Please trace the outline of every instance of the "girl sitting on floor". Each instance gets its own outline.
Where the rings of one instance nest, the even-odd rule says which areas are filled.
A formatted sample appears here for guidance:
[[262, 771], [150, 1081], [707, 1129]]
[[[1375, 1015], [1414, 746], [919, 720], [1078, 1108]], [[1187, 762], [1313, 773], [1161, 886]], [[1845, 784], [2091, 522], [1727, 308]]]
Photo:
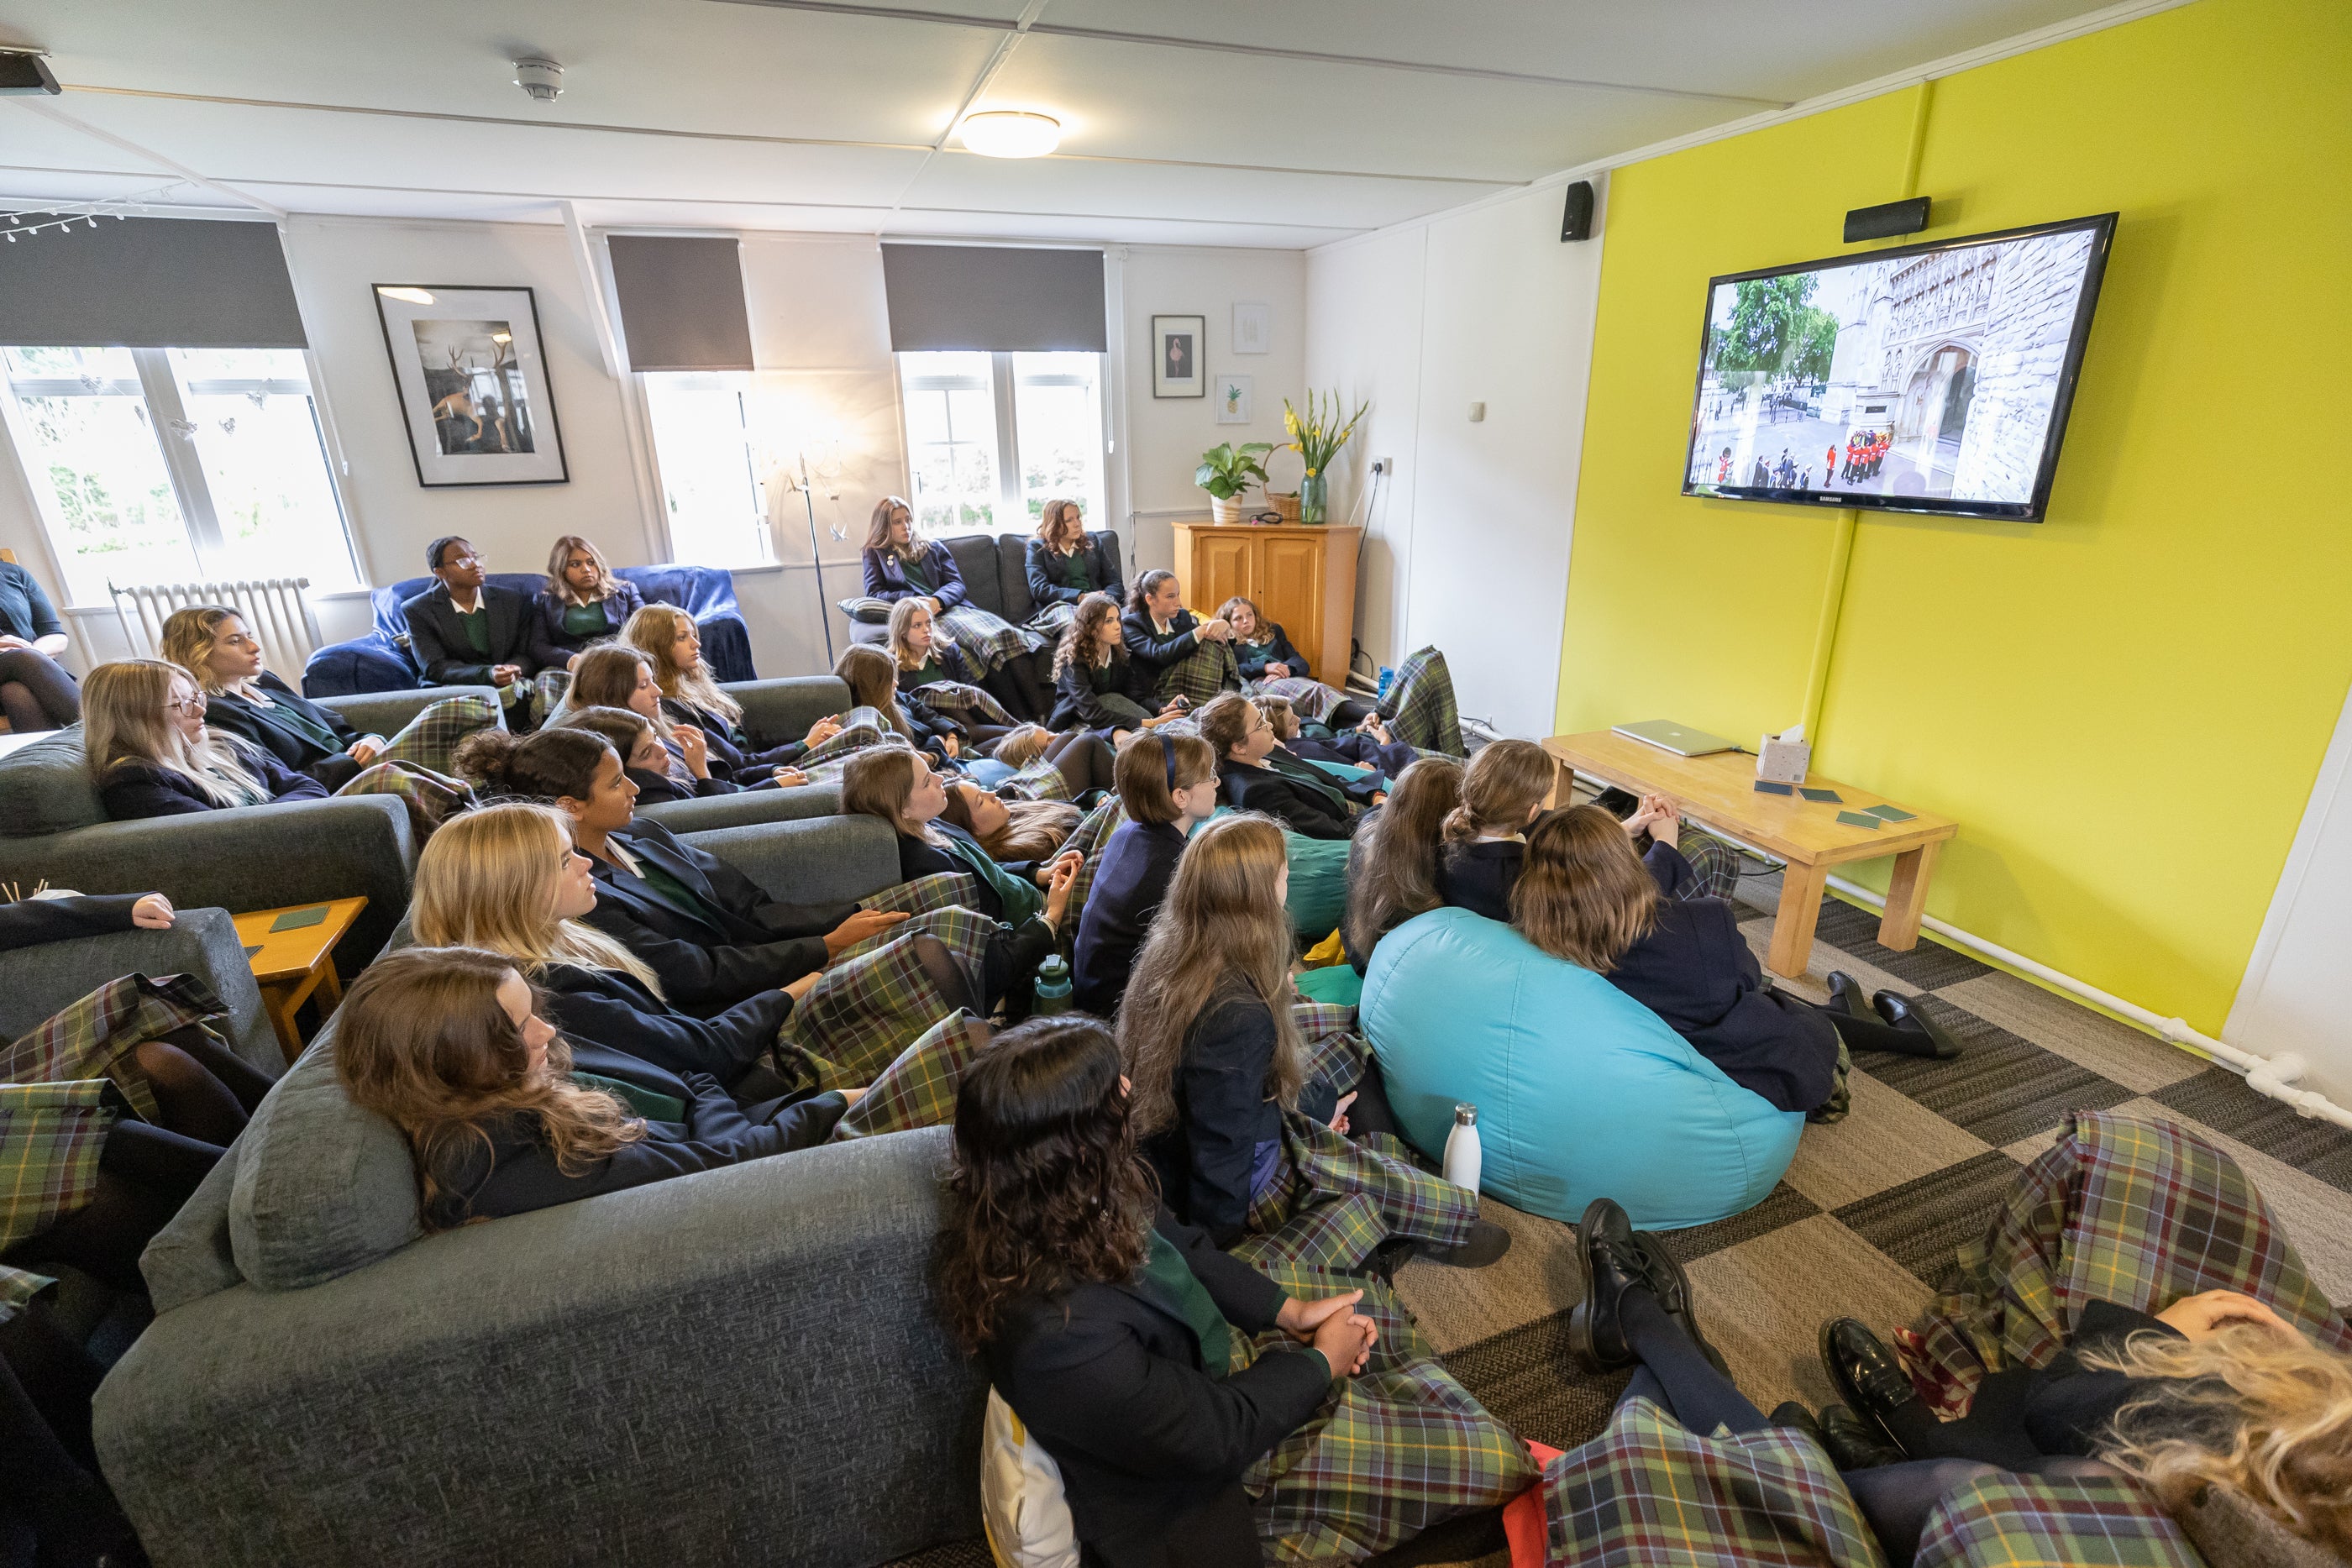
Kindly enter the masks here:
[[1119, 753], [1117, 785], [1126, 818], [1104, 844], [1082, 915], [1073, 956], [1074, 1005], [1086, 1011], [1109, 1019], [1126, 989], [1137, 954], [1156, 918], [1191, 832], [1215, 813], [1220, 786], [1213, 750], [1198, 737], [1160, 735], [1139, 737]]
[[880, 747], [858, 752], [847, 762], [843, 779], [843, 812], [873, 816], [889, 824], [897, 834], [901, 876], [907, 882], [939, 874], [968, 874], [975, 881], [974, 910], [1011, 929], [1010, 941], [1000, 955], [992, 947], [988, 989], [992, 997], [1025, 983], [1041, 961], [1056, 949], [1080, 858], [1066, 852], [1041, 863], [1000, 864], [966, 830], [941, 821], [949, 799], [945, 781], [922, 754], [903, 747]]
[[1347, 914], [1342, 927], [1343, 945], [1351, 967], [1361, 976], [1378, 942], [1399, 924], [1444, 904], [1439, 887], [1439, 858], [1444, 822], [1461, 802], [1464, 766], [1455, 759], [1441, 756], [1419, 758], [1400, 775], [1386, 803], [1365, 817], [1350, 845], [1347, 869]]
[[704, 732], [713, 771], [741, 783], [751, 784], [761, 771], [798, 764], [830, 734], [820, 734], [829, 723], [837, 732], [838, 717], [819, 721], [804, 737], [763, 748], [741, 726], [742, 706], [714, 680], [701, 657], [699, 632], [692, 617], [679, 608], [659, 603], [646, 605], [630, 616], [621, 637], [648, 658], [665, 711], [675, 719], [690, 723]]
[[[316, 778], [290, 769], [268, 750], [210, 730], [205, 722], [205, 700], [194, 677], [179, 665], [159, 660], [130, 660], [102, 664], [91, 672], [83, 692], [83, 741], [89, 774], [110, 819], [124, 821], [328, 798], [331, 790]], [[391, 794], [402, 799], [420, 836], [469, 803], [459, 782], [415, 765], [386, 760], [372, 764], [332, 791], [337, 796]]]
[[1011, 683], [1008, 666], [990, 675], [976, 668], [956, 644], [934, 635], [935, 619], [927, 600], [908, 597], [893, 605], [887, 629], [887, 647], [895, 661], [895, 685], [903, 697], [917, 697], [934, 708], [954, 711], [963, 724], [969, 742], [982, 749], [1010, 731], [1020, 697]]
[[[1198, 731], [1216, 753], [1224, 801], [1237, 810], [1262, 812], [1276, 819], [1305, 838], [1342, 841], [1354, 835], [1359, 821], [1339, 782], [1318, 774], [1312, 777], [1278, 768], [1269, 764], [1277, 744], [1273, 727], [1253, 700], [1230, 693], [1209, 703], [1198, 714]], [[1308, 775], [1316, 771], [1301, 763]]]
[[1057, 699], [1050, 722], [1055, 728], [1084, 727], [1110, 734], [1118, 741], [1127, 734], [1156, 727], [1183, 715], [1189, 705], [1177, 699], [1160, 705], [1151, 694], [1152, 676], [1140, 662], [1129, 657], [1125, 647], [1118, 605], [1113, 597], [1092, 592], [1079, 601], [1056, 648], [1054, 669]]
[[550, 801], [572, 820], [572, 842], [591, 861], [598, 898], [584, 923], [614, 938], [646, 963], [672, 1004], [706, 1018], [825, 969], [842, 952], [908, 919], [905, 914], [868, 913], [846, 903], [800, 907], [772, 899], [739, 870], [634, 814], [637, 790], [611, 743], [579, 722], [604, 708], [570, 715], [566, 725], [519, 738], [504, 731], [485, 732], [464, 747], [467, 773], [498, 794]]
[[1303, 714], [1337, 730], [1349, 730], [1375, 716], [1374, 707], [1316, 681], [1312, 668], [1288, 640], [1281, 625], [1266, 621], [1252, 600], [1234, 595], [1221, 607], [1217, 615], [1233, 628], [1232, 647], [1244, 689], [1253, 695], [1277, 695], [1294, 703]]
[[1293, 704], [1287, 698], [1267, 695], [1255, 698], [1275, 727], [1283, 751], [1309, 762], [1333, 762], [1370, 768], [1393, 779], [1413, 762], [1419, 755], [1412, 747], [1392, 741], [1382, 721], [1375, 715], [1367, 715], [1357, 727], [1322, 738], [1307, 736]]
[[163, 622], [160, 643], [162, 657], [187, 671], [205, 693], [205, 724], [213, 732], [244, 741], [334, 790], [379, 760], [405, 761], [445, 775], [451, 770], [456, 748], [467, 735], [499, 723], [499, 702], [491, 696], [452, 696], [427, 706], [394, 736], [362, 735], [334, 710], [308, 701], [264, 664], [262, 647], [238, 612], [226, 607], [198, 605], [174, 611]]
[[545, 1004], [506, 954], [463, 946], [410, 948], [379, 958], [352, 984], [337, 1014], [334, 1058], [338, 1079], [352, 1102], [394, 1122], [410, 1144], [417, 1172], [422, 1222], [428, 1232], [558, 1205], [813, 1145], [825, 1140], [857, 1094], [840, 1091], [801, 1096], [763, 1119], [752, 1119], [707, 1073], [688, 1072], [672, 1081], [678, 1092], [665, 1096], [643, 1081], [575, 1076], [579, 1056], [542, 1015]]
[[1446, 818], [1438, 862], [1437, 888], [1441, 903], [1507, 924], [1510, 917], [1509, 892], [1518, 878], [1525, 852], [1525, 830], [1535, 821], [1556, 781], [1557, 766], [1540, 746], [1526, 740], [1502, 739], [1487, 745], [1472, 758], [1463, 777], [1460, 805]]
[[1669, 815], [1649, 824], [1654, 841], [1648, 856], [1637, 858], [1622, 825], [1600, 806], [1583, 806], [1547, 817], [1528, 835], [1525, 868], [1512, 894], [1513, 924], [1536, 947], [1595, 971], [1654, 1012], [1730, 1078], [1785, 1111], [1811, 1111], [1829, 1101], [1840, 1080], [1839, 1045], [1934, 1055], [1948, 1036], [1922, 1015], [1914, 1029], [1901, 1029], [1808, 1003], [1786, 991], [1766, 988], [1754, 953], [1738, 931], [1737, 915], [1724, 899], [1684, 896], [1695, 878], [1674, 846], [1679, 821]]

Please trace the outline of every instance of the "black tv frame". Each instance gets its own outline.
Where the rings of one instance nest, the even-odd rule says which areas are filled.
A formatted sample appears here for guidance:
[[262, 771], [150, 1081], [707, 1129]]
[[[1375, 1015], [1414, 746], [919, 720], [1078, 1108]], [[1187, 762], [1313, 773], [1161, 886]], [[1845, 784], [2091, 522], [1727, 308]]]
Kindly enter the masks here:
[[[1685, 454], [1681, 491], [1685, 497], [1833, 507], [1854, 507], [1890, 511], [2008, 521], [2042, 522], [2118, 215], [2112, 213], [1718, 276], [1708, 280], [1692, 400], [1692, 426]], [[1696, 490], [1690, 477], [1699, 434], [1696, 423], [1713, 329], [1711, 309], [1716, 289], [1729, 284], [1900, 258], [2075, 230], [2091, 231], [2093, 242], [2053, 401], [2042, 458], [2031, 497], [2025, 502], [1990, 502], [1740, 486], [1717, 486]]]

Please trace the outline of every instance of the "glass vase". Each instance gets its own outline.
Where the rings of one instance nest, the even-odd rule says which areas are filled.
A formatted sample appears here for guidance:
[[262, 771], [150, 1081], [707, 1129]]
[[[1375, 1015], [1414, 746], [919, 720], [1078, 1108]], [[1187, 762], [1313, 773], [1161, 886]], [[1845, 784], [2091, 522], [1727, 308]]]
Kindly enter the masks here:
[[1307, 525], [1318, 525], [1327, 523], [1328, 477], [1320, 473], [1302, 477], [1298, 492], [1300, 523]]

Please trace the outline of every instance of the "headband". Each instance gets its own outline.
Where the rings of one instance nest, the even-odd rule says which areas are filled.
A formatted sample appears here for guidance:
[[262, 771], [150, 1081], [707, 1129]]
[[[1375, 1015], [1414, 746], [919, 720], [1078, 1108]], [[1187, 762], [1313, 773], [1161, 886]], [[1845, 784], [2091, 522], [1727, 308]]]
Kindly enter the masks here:
[[1165, 735], [1155, 736], [1160, 744], [1163, 753], [1167, 787], [1172, 798], [1176, 787], [1176, 768], [1172, 743]]

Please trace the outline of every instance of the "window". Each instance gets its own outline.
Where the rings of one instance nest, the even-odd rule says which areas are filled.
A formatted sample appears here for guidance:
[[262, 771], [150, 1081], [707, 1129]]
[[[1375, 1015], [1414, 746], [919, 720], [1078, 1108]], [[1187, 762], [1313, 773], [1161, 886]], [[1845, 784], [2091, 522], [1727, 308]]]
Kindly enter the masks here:
[[919, 525], [928, 532], [1024, 531], [1033, 528], [1047, 500], [1064, 496], [1079, 500], [1090, 526], [1102, 528], [1104, 439], [1097, 354], [1089, 352], [905, 352], [898, 356], [905, 404], [908, 464]]
[[71, 602], [103, 604], [110, 581], [124, 586], [244, 578], [307, 577], [316, 590], [349, 589], [358, 584], [347, 526], [329, 470], [304, 353], [298, 350], [212, 350], [16, 347], [0, 350], [8, 383], [10, 423], [63, 569]]
[[774, 559], [761, 481], [753, 465], [754, 444], [749, 376], [742, 372], [643, 372], [642, 377], [674, 559], [720, 568], [756, 566]]

